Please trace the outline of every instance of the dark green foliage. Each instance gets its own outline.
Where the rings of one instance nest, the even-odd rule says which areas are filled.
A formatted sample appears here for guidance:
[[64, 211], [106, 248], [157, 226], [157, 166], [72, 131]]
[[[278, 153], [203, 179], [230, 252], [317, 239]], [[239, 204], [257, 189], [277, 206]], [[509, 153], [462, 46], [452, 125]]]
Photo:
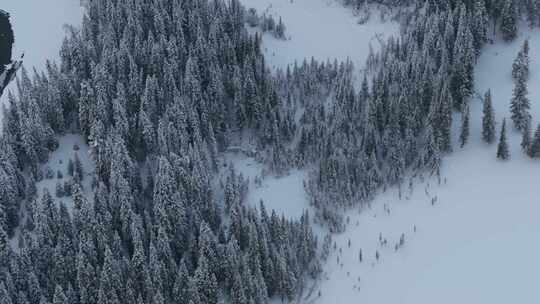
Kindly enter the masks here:
[[528, 150], [528, 155], [533, 158], [540, 158], [540, 125], [539, 125], [536, 130], [533, 138]]
[[520, 72], [519, 77], [516, 81], [511, 102], [510, 110], [511, 112], [511, 118], [513, 122], [516, 129], [520, 131], [524, 131], [528, 123], [530, 123], [531, 117], [529, 112], [530, 108], [530, 102], [528, 96], [527, 81], [524, 74]]
[[513, 2], [516, 0], [504, 0], [504, 4], [501, 17], [500, 27], [500, 31], [502, 35], [504, 40], [509, 41], [507, 42], [514, 40], [517, 36], [519, 15], [518, 17], [517, 5]]
[[486, 143], [490, 144], [494, 142], [496, 134], [495, 127], [495, 120], [493, 107], [492, 102], [491, 92], [488, 90], [485, 95], [483, 101], [483, 106], [482, 129], [482, 138]]
[[466, 104], [463, 108], [461, 115], [461, 126], [459, 139], [461, 149], [465, 146], [468, 141], [470, 134], [470, 113], [469, 106]]
[[509, 147], [508, 147], [506, 131], [506, 119], [503, 119], [503, 121], [501, 129], [499, 143], [497, 149], [497, 158], [503, 160], [508, 160], [510, 157]]

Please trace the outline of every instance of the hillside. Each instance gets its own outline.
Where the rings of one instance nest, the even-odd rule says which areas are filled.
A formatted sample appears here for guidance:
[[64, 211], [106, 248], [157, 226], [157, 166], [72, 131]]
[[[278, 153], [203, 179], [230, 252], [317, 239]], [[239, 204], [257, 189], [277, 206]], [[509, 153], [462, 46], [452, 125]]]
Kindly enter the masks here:
[[536, 187], [540, 165], [540, 52], [540, 5], [536, 1], [304, 0], [60, 0], [56, 5], [35, 0], [20, 0], [0, 4], [10, 14], [15, 38], [13, 57], [23, 56], [24, 66], [1, 99], [0, 176], [0, 304], [140, 304], [397, 303], [535, 303], [535, 276], [540, 270], [540, 248], [535, 241], [540, 226]]

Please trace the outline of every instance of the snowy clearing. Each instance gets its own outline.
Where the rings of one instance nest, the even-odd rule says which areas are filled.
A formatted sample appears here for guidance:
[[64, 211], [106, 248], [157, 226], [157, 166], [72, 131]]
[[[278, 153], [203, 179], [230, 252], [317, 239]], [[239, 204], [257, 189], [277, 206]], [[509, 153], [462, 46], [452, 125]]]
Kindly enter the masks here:
[[[288, 218], [300, 218], [304, 211], [309, 208], [308, 201], [304, 188], [303, 183], [307, 173], [305, 170], [295, 170], [284, 176], [278, 177], [271, 175], [264, 176], [263, 170], [264, 166], [252, 158], [236, 154], [228, 153], [226, 156], [226, 163], [232, 163], [236, 171], [242, 173], [243, 177], [249, 180], [249, 191], [246, 199], [248, 204], [258, 208], [262, 198], [266, 207], [270, 210], [274, 209], [278, 215], [284, 215]], [[262, 183], [258, 185], [255, 181], [256, 177], [262, 177]]]
[[[399, 25], [389, 20], [382, 22], [377, 10], [373, 10], [372, 16], [366, 24], [358, 24], [359, 16], [354, 16], [350, 8], [343, 7], [340, 3], [334, 0], [243, 0], [245, 8], [255, 8], [259, 14], [270, 14], [277, 20], [281, 17], [286, 27], [287, 40], [280, 40], [275, 38], [270, 34], [263, 35], [263, 44], [267, 64], [273, 69], [286, 67], [297, 62], [301, 64], [304, 59], [314, 58], [321, 61], [330, 60], [346, 61], [348, 59], [354, 63], [359, 75], [370, 52], [370, 45], [374, 51], [378, 50], [381, 42], [398, 33]], [[255, 185], [254, 178], [261, 175], [263, 166], [251, 158], [247, 158], [237, 155], [228, 155], [228, 161], [232, 161], [236, 169], [251, 181], [247, 200], [249, 204], [258, 207], [262, 198], [268, 209], [275, 209], [278, 214], [284, 214], [288, 217], [300, 217], [303, 211], [309, 208], [303, 182], [307, 175], [305, 170], [295, 170], [285, 177], [265, 176], [261, 186]]]
[[283, 68], [295, 62], [301, 63], [306, 57], [309, 61], [311, 57], [324, 62], [326, 59], [344, 61], [350, 58], [358, 69], [363, 66], [369, 53], [370, 44], [375, 51], [379, 48], [381, 41], [385, 41], [391, 35], [398, 32], [399, 24], [389, 21], [382, 22], [375, 10], [368, 22], [362, 25], [358, 24], [359, 18], [353, 15], [351, 9], [343, 7], [338, 1], [331, 0], [243, 0], [245, 8], [255, 8], [260, 15], [264, 13], [274, 16], [277, 21], [281, 17], [286, 27], [286, 35], [290, 40], [279, 40], [268, 34], [263, 35], [263, 44], [267, 61], [272, 68]]
[[[87, 199], [93, 199], [91, 186], [92, 178], [95, 165], [90, 157], [89, 151], [89, 147], [85, 142], [81, 135], [67, 134], [59, 139], [59, 148], [50, 154], [48, 162], [42, 166], [42, 171], [46, 172], [48, 168], [52, 169], [54, 174], [54, 178], [46, 178], [35, 184], [40, 198], [43, 194], [44, 188], [48, 190], [58, 204], [64, 203], [70, 212], [73, 206], [73, 200], [71, 196], [56, 197], [56, 182], [63, 184], [73, 179], [68, 173], [68, 164], [70, 159], [74, 162], [76, 154], [81, 162], [84, 174], [81, 183]], [[59, 171], [62, 177], [56, 176]]]

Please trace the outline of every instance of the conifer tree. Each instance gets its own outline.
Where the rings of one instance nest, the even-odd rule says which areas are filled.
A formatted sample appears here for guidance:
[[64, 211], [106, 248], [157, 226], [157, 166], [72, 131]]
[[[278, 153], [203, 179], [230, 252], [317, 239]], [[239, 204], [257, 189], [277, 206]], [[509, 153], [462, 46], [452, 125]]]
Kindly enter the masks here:
[[485, 94], [483, 106], [482, 130], [482, 137], [485, 142], [489, 144], [493, 143], [495, 139], [495, 121], [491, 95], [490, 89]]
[[515, 81], [519, 81], [520, 77], [524, 77], [525, 79], [529, 79], [529, 65], [530, 61], [529, 56], [529, 42], [527, 38], [524, 43], [515, 60], [512, 67], [512, 75]]
[[539, 124], [535, 132], [534, 137], [529, 149], [529, 156], [533, 158], [540, 158], [540, 124]]
[[508, 160], [510, 157], [509, 146], [508, 148], [506, 133], [506, 119], [503, 119], [498, 147], [497, 150], [497, 158], [503, 160]]
[[501, 16], [500, 30], [504, 40], [508, 42], [512, 41], [517, 37], [518, 25], [518, 14], [516, 5], [514, 0], [505, 0]]
[[511, 101], [511, 118], [513, 122], [516, 129], [520, 131], [524, 131], [531, 118], [529, 111], [530, 107], [530, 102], [528, 98], [528, 92], [526, 80], [525, 75], [521, 72], [518, 79], [516, 82], [513, 92], [513, 97]]
[[521, 145], [522, 150], [528, 155], [530, 156], [530, 152], [531, 136], [531, 124], [532, 123], [528, 122], [524, 131], [523, 130]]
[[464, 104], [463, 109], [461, 115], [461, 127], [459, 140], [460, 142], [460, 147], [463, 148], [467, 143], [469, 138], [470, 132], [470, 113], [469, 106]]

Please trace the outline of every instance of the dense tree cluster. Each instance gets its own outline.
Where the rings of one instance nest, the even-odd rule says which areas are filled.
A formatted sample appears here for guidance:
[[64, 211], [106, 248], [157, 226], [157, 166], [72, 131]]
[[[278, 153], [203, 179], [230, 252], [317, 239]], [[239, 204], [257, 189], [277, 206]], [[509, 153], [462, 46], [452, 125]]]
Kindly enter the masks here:
[[[218, 298], [227, 297], [234, 303], [266, 303], [270, 297], [293, 298], [300, 294], [305, 276], [318, 274], [317, 241], [311, 230], [307, 213], [295, 222], [267, 212], [263, 205], [257, 210], [244, 204], [243, 179], [231, 171], [224, 191], [214, 187], [219, 160], [218, 155], [228, 144], [233, 135], [249, 129], [260, 139], [259, 146], [282, 151], [282, 142], [290, 141], [294, 135], [293, 116], [286, 111], [277, 95], [275, 81], [265, 66], [258, 35], [249, 35], [245, 27], [245, 11], [238, 1], [174, 0], [85, 0], [86, 13], [81, 30], [72, 27], [62, 46], [60, 64], [48, 63], [46, 73], [30, 76], [23, 69], [17, 96], [11, 95], [4, 115], [0, 154], [0, 288], [2, 301], [19, 304], [58, 303], [100, 304], [105, 303], [218, 303]], [[91, 146], [91, 154], [96, 166], [93, 189], [82, 189], [83, 170], [78, 157], [68, 163], [69, 188], [56, 186], [56, 196], [70, 195], [73, 199], [73, 210], [62, 204], [58, 207], [50, 192], [36, 193], [35, 183], [43, 178], [42, 165], [58, 146], [57, 137], [69, 131], [80, 132]], [[19, 226], [17, 253], [8, 246], [8, 237]], [[31, 225], [20, 225], [21, 204], [25, 220]]]
[[[483, 1], [474, 6], [459, 2], [452, 6], [444, 5], [439, 2], [427, 2], [410, 15], [406, 22], [400, 39], [390, 39], [381, 52], [368, 60], [378, 67], [364, 80], [360, 90], [355, 92], [350, 68], [345, 68], [338, 76], [333, 93], [333, 103], [329, 106], [323, 102], [319, 105], [306, 107], [303, 118], [311, 123], [301, 125], [299, 150], [317, 154], [312, 158], [320, 160], [307, 185], [313, 203], [320, 212], [319, 216], [338, 226], [341, 221], [335, 206], [347, 207], [356, 202], [364, 202], [372, 197], [380, 187], [401, 183], [408, 170], [427, 168], [437, 174], [441, 157], [445, 153], [451, 151], [452, 109], [465, 110], [474, 88], [473, 78], [474, 66], [480, 48], [487, 42], [488, 14]], [[461, 143], [467, 142], [464, 136]]]
[[[513, 39], [524, 3], [539, 8], [535, 1], [498, 0], [450, 1], [377, 0], [360, 2], [410, 7], [411, 13], [404, 16], [401, 37], [389, 39], [378, 54], [372, 53], [361, 86], [357, 90], [353, 63], [307, 60], [271, 74], [261, 51], [261, 36], [248, 34], [245, 23], [264, 28], [284, 38], [285, 25], [244, 9], [237, 0], [87, 0], [82, 29], [70, 28], [62, 47], [60, 64], [48, 63], [46, 72], [30, 76], [24, 69], [19, 80], [17, 96], [9, 95], [0, 144], [0, 298], [14, 304], [71, 303], [82, 304], [165, 303], [216, 304], [222, 297], [234, 303], [266, 303], [271, 296], [292, 300], [303, 288], [306, 276], [316, 277], [320, 272], [316, 243], [307, 212], [298, 220], [287, 220], [261, 206], [257, 209], [245, 205], [247, 182], [231, 166], [225, 170], [219, 155], [246, 133], [254, 138], [258, 157], [273, 173], [282, 174], [295, 167], [311, 169], [305, 188], [319, 220], [328, 223], [332, 231], [344, 229], [340, 210], [369, 200], [382, 188], [400, 183], [411, 170], [427, 170], [438, 175], [441, 157], [452, 150], [451, 130], [453, 111], [462, 113], [461, 147], [469, 137], [469, 101], [474, 91], [473, 68], [483, 46], [488, 40], [489, 26], [497, 27], [505, 39]], [[67, 163], [70, 182], [55, 188], [56, 197], [72, 196], [74, 209], [56, 203], [49, 191], [37, 194], [36, 181], [54, 176], [52, 169], [44, 175], [42, 168], [50, 153], [58, 148], [58, 137], [67, 132], [79, 132], [90, 144], [95, 170], [91, 189], [82, 189], [83, 172], [79, 159]], [[511, 116], [519, 130], [528, 130], [525, 65], [529, 46], [525, 47], [515, 69], [516, 85]], [[495, 122], [489, 93], [484, 100], [483, 139], [493, 143]], [[531, 155], [540, 156], [540, 130], [525, 142]], [[504, 121], [497, 156], [502, 159], [509, 159]], [[11, 249], [7, 241], [18, 227], [18, 252]], [[533, 12], [527, 12], [532, 23], [539, 22]], [[227, 171], [220, 188], [219, 175]]]

